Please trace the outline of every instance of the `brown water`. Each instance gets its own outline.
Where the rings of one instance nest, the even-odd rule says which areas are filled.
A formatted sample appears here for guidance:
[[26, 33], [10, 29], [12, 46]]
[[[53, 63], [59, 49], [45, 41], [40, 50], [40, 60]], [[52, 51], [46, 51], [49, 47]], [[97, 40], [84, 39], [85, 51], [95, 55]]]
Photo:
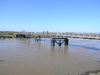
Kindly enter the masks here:
[[0, 40], [0, 75], [76, 75], [81, 74], [87, 71], [98, 70], [100, 70], [100, 40], [88, 40], [74, 39], [70, 39], [69, 46], [64, 46], [64, 45], [60, 47], [59, 46], [55, 46], [55, 47], [50, 46], [50, 39], [44, 39], [40, 42], [35, 42], [34, 39], [27, 40], [25, 39], [6, 39], [4, 40]]

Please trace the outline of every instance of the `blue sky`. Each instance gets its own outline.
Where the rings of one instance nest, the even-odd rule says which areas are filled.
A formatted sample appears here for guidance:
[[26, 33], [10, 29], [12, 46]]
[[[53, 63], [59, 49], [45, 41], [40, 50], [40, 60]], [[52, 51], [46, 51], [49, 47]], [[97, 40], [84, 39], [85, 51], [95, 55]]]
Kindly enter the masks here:
[[0, 0], [0, 31], [22, 31], [24, 30], [30, 32], [40, 32], [44, 31], [55, 32], [87, 32], [100, 33], [100, 0]]

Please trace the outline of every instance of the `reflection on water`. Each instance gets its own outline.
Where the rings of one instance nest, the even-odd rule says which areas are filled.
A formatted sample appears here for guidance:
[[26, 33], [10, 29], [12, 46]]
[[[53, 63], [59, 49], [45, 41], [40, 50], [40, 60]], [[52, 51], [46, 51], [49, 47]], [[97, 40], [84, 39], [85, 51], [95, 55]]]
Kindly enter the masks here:
[[41, 41], [36, 42], [35, 40], [35, 43], [39, 51], [41, 48]]
[[[42, 41], [35, 42], [34, 39], [10, 39], [0, 40], [0, 75], [69, 75], [76, 75], [81, 74], [87, 71], [96, 70], [100, 70], [100, 62], [99, 64], [100, 58], [100, 51], [98, 50], [91, 50], [92, 47], [93, 48], [100, 48], [100, 45], [97, 44], [100, 43], [100, 41], [94, 40], [86, 40], [74, 39], [70, 39], [69, 44], [71, 45], [67, 46], [63, 46], [65, 45], [59, 46], [50, 46], [50, 39], [46, 38], [47, 39], [42, 39]], [[78, 45], [82, 46], [91, 47], [91, 48], [87, 48], [72, 46], [73, 45]]]
[[51, 56], [60, 56], [60, 55], [64, 56], [65, 55], [66, 57], [68, 50], [68, 46], [62, 46], [64, 47], [60, 46], [56, 47], [54, 46], [50, 46], [50, 52]]

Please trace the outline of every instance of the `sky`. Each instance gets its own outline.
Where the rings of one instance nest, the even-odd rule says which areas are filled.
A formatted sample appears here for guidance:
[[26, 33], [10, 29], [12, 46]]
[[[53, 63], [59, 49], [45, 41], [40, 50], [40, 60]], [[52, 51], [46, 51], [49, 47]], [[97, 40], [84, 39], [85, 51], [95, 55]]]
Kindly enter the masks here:
[[35, 32], [41, 32], [45, 31], [54, 32], [77, 32], [96, 33], [100, 33], [100, 0], [0, 0], [0, 31], [18, 31]]

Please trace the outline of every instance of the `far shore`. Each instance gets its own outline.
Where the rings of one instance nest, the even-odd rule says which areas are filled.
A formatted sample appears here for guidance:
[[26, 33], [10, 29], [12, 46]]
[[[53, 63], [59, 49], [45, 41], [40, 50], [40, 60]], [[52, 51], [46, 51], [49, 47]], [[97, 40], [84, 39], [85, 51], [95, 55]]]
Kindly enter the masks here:
[[62, 37], [66, 38], [64, 37], [69, 38], [73, 38], [86, 39], [91, 39], [100, 40], [100, 33], [82, 33], [68, 32], [47, 32], [49, 31], [45, 32], [16, 32], [10, 31], [12, 32], [8, 31], [0, 31], [0, 39], [3, 38], [3, 39], [8, 38], [34, 38], [38, 36], [40, 36], [42, 38], [49, 38], [60, 37], [58, 38]]

